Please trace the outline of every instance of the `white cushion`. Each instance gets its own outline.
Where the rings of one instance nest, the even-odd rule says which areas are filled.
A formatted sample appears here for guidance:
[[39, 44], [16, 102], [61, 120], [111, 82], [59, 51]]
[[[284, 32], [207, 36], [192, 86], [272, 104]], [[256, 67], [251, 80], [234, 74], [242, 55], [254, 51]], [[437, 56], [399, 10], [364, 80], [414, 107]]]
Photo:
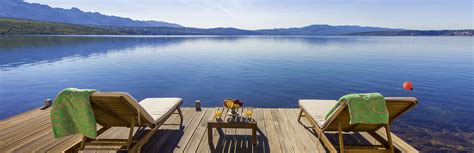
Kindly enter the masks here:
[[320, 127], [322, 127], [324, 124], [326, 120], [325, 118], [328, 112], [336, 105], [337, 101], [335, 100], [325, 100], [307, 99], [303, 99], [299, 100], [299, 105], [314, 119], [319, 126]]
[[148, 114], [154, 119], [156, 123], [161, 121], [163, 116], [167, 114], [172, 113], [176, 110], [176, 108], [180, 106], [182, 102], [182, 98], [146, 98], [139, 103]]

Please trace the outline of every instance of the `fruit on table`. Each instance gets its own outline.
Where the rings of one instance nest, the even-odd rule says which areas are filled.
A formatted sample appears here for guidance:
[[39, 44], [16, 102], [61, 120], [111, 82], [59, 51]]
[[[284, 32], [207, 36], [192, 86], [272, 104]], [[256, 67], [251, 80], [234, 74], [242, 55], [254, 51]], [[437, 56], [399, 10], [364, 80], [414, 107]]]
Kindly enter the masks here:
[[231, 108], [238, 108], [244, 105], [243, 104], [242, 102], [241, 102], [237, 99], [233, 99], [227, 98], [229, 99], [225, 99], [224, 102], [224, 107]]

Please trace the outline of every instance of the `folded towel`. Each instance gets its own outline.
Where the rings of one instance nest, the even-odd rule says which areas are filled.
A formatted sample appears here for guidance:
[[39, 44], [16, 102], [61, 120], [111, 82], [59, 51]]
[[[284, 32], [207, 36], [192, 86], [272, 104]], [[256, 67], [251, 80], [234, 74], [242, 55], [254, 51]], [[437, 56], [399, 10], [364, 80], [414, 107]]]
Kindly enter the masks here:
[[389, 120], [389, 115], [384, 97], [379, 93], [366, 93], [364, 94], [349, 94], [344, 96], [339, 99], [337, 103], [326, 116], [326, 119], [328, 119], [332, 113], [339, 106], [341, 102], [345, 101], [347, 102], [350, 116], [350, 124], [355, 124], [359, 123], [368, 124], [387, 124]]
[[66, 88], [57, 95], [51, 109], [51, 114], [50, 114], [54, 137], [58, 138], [78, 133], [80, 133], [90, 138], [96, 138], [97, 134], [96, 119], [90, 103], [90, 95], [97, 90], [86, 89]]

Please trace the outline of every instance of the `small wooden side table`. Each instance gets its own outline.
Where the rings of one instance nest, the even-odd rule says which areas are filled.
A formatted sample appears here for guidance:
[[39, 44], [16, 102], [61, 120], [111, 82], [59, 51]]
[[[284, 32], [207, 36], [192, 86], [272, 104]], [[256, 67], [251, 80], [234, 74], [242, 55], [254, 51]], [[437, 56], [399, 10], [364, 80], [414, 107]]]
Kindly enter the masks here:
[[[228, 112], [232, 111], [230, 110], [232, 109], [225, 108], [222, 111], [221, 118], [215, 118], [215, 117], [209, 120], [207, 124], [208, 136], [208, 140], [210, 145], [213, 145], [213, 141], [212, 134], [213, 136], [212, 129], [215, 128], [237, 128], [252, 129], [252, 143], [253, 145], [257, 144], [257, 122], [252, 118], [246, 118], [242, 111], [244, 108], [240, 108], [238, 111], [239, 115], [235, 116], [228, 115]], [[211, 112], [214, 117], [215, 113], [215, 112]]]

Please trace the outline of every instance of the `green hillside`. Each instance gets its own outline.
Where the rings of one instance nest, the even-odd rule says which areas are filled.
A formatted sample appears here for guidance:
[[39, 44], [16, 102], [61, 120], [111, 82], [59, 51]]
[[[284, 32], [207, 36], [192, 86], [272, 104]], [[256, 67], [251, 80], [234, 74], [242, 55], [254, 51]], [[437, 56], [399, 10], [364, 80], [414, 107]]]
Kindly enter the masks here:
[[69, 35], [73, 34], [82, 35], [97, 35], [112, 34], [110, 35], [117, 34], [125, 34], [115, 30], [103, 28], [94, 27], [90, 26], [79, 25], [59, 23], [49, 22], [36, 21], [16, 19], [4, 18], [0, 18], [0, 35], [39, 35], [60, 34]]

